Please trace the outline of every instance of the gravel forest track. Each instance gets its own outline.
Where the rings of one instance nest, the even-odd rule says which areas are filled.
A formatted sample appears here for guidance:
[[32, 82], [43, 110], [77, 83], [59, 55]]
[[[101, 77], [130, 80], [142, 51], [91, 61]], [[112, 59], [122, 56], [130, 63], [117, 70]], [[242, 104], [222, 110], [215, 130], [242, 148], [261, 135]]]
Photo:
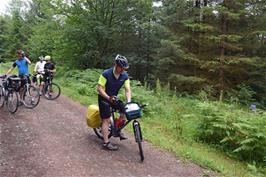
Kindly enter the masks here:
[[5, 107], [0, 110], [0, 177], [74, 177], [107, 176], [162, 176], [185, 177], [214, 176], [212, 172], [206, 172], [207, 170], [200, 167], [192, 163], [179, 160], [172, 154], [158, 148], [145, 140], [143, 144], [145, 156], [145, 160], [141, 164], [138, 152], [138, 148], [133, 136], [126, 132], [128, 140], [122, 142], [113, 138], [112, 141], [119, 146], [119, 150], [114, 152], [103, 150], [101, 146], [102, 142], [95, 135], [92, 129], [88, 128], [86, 124], [85, 117], [86, 107], [83, 106], [67, 97], [62, 95], [56, 101], [49, 101], [42, 98], [39, 104], [35, 109], [31, 110], [22, 107], [14, 114], [9, 114]]

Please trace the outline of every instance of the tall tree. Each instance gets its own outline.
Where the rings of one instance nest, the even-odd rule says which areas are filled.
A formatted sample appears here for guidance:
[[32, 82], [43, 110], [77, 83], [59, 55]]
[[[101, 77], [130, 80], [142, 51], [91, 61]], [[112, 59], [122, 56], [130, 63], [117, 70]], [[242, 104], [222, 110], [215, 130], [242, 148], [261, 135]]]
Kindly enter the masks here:
[[3, 16], [0, 16], [0, 62], [4, 61], [6, 57], [6, 48], [8, 43], [8, 39], [7, 39], [6, 35], [8, 31], [7, 30], [7, 19], [8, 21], [7, 17]]
[[8, 34], [7, 32], [6, 36], [8, 39], [8, 43], [6, 47], [6, 54], [7, 58], [14, 60], [11, 58], [15, 57], [15, 51], [19, 49], [21, 49], [26, 50], [27, 53], [26, 45], [31, 34], [30, 33], [30, 27], [25, 22], [24, 13], [26, 13], [25, 6], [26, 5], [23, 1], [19, 0], [12, 0], [9, 5], [10, 14], [10, 18], [8, 24]]
[[179, 90], [194, 91], [203, 89], [207, 86], [213, 87], [214, 95], [219, 96], [221, 101], [226, 93], [230, 92], [234, 89], [239, 89], [241, 85], [246, 84], [257, 93], [264, 93], [265, 89], [260, 82], [254, 82], [254, 76], [259, 77], [263, 83], [265, 77], [262, 71], [265, 65], [263, 58], [263, 50], [265, 46], [264, 30], [263, 26], [265, 17], [265, 2], [259, 1], [240, 0], [230, 1], [226, 0], [220, 1], [180, 1], [171, 0], [167, 1], [163, 1], [163, 6], [161, 9], [162, 14], [159, 22], [166, 28], [164, 32], [170, 35], [164, 36], [157, 56], [158, 60], [157, 76], [161, 78], [164, 82], [170, 82], [172, 86], [177, 86]]

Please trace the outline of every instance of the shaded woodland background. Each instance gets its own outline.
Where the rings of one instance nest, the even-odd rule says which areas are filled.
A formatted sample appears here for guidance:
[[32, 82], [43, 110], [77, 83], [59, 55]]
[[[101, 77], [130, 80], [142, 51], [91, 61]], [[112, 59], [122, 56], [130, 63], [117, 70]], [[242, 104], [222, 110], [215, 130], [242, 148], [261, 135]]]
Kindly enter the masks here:
[[118, 53], [124, 55], [129, 59], [130, 65], [129, 74], [135, 79], [154, 87], [158, 81], [178, 93], [185, 94], [203, 94], [210, 99], [239, 103], [246, 105], [256, 103], [262, 107], [266, 106], [266, 24], [266, 0], [165, 0], [159, 1], [143, 0], [33, 0], [27, 3], [17, 0], [12, 0], [7, 15], [0, 15], [0, 60], [6, 62], [15, 60], [16, 49], [23, 48], [33, 61], [37, 61], [38, 56], [45, 55], [51, 55], [57, 64], [77, 69], [98, 68], [106, 68], [112, 66], [114, 56]]

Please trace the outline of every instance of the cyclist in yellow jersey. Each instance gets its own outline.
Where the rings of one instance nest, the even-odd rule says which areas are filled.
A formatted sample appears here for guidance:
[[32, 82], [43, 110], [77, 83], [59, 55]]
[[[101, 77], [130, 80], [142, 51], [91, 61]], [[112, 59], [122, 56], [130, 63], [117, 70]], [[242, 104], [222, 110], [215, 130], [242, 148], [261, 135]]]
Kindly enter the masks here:
[[[98, 94], [98, 102], [100, 111], [100, 115], [102, 119], [102, 125], [103, 143], [103, 147], [108, 150], [116, 150], [119, 148], [118, 147], [110, 143], [110, 142], [108, 138], [108, 130], [110, 122], [111, 113], [110, 108], [112, 105], [114, 101], [113, 97], [117, 96], [119, 91], [122, 86], [125, 86], [125, 93], [127, 100], [127, 102], [131, 102], [131, 92], [129, 79], [128, 74], [124, 71], [129, 68], [128, 62], [126, 58], [124, 56], [118, 55], [115, 58], [115, 63], [114, 67], [106, 70], [102, 73], [99, 79], [97, 88]], [[120, 138], [121, 140], [126, 139], [122, 133], [120, 133]]]

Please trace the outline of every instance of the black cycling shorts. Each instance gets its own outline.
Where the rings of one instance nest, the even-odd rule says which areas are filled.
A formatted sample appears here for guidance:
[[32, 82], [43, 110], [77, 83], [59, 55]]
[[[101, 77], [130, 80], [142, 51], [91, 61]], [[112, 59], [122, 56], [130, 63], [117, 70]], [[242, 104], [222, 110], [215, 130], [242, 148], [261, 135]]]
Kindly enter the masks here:
[[109, 101], [102, 97], [103, 96], [98, 95], [98, 103], [99, 107], [100, 115], [102, 119], [107, 119], [111, 117], [111, 106]]
[[29, 76], [27, 76], [19, 75], [19, 76], [21, 79], [21, 84], [19, 88], [19, 90], [25, 86], [27, 82], [30, 84], [31, 84], [31, 80], [30, 80]]

